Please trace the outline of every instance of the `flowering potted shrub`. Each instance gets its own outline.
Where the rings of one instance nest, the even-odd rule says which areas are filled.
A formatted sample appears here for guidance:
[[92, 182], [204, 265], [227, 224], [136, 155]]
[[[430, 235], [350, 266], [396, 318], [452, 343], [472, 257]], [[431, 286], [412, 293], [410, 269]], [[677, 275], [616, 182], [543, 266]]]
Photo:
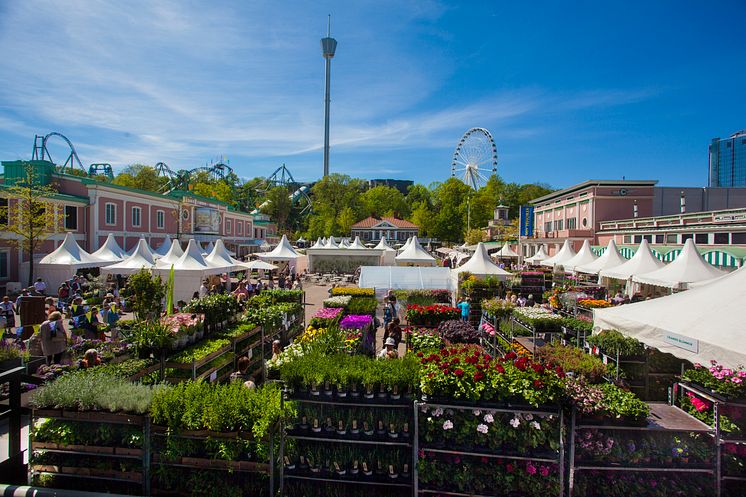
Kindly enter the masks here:
[[315, 327], [327, 327], [332, 324], [338, 322], [341, 317], [343, 312], [343, 308], [323, 308], [318, 310], [312, 317], [310, 324]]
[[694, 368], [685, 371], [681, 379], [698, 386], [714, 396], [723, 400], [734, 399], [742, 399], [746, 397], [746, 371], [741, 367], [735, 369], [727, 368], [713, 360], [709, 368], [705, 367], [698, 363], [694, 363]]
[[588, 309], [601, 308], [607, 308], [612, 306], [612, 304], [606, 300], [596, 299], [582, 298], [577, 301], [578, 306], [584, 308]]
[[563, 317], [543, 308], [535, 307], [520, 307], [513, 310], [513, 315], [517, 320], [539, 332], [548, 332], [559, 331], [563, 321]]
[[515, 308], [515, 304], [507, 300], [500, 299], [496, 297], [496, 298], [481, 301], [481, 308], [490, 316], [499, 320], [510, 316]]
[[446, 305], [438, 304], [427, 306], [422, 306], [414, 304], [409, 304], [406, 309], [406, 316], [407, 320], [410, 325], [428, 326], [437, 326], [440, 322], [453, 319], [457, 319], [460, 315], [459, 309]]
[[650, 412], [649, 406], [630, 392], [624, 390], [612, 384], [590, 385], [582, 378], [568, 379], [565, 384], [565, 392], [588, 423], [598, 422], [639, 425], [643, 426], [647, 424], [647, 417]]
[[439, 348], [443, 345], [443, 341], [436, 330], [426, 328], [410, 327], [405, 330], [409, 349], [414, 352], [423, 350]]

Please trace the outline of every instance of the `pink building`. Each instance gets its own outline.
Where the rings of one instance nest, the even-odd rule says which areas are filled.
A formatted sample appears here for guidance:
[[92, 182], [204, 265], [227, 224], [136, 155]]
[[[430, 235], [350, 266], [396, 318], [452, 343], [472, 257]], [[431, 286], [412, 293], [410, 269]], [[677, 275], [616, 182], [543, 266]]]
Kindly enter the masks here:
[[[125, 250], [131, 250], [140, 238], [145, 238], [153, 249], [158, 248], [166, 239], [175, 238], [185, 241], [192, 238], [205, 243], [222, 238], [228, 248], [240, 255], [255, 251], [266, 237], [275, 235], [275, 227], [266, 217], [236, 210], [227, 203], [204, 197], [185, 191], [175, 191], [163, 194], [135, 189], [98, 181], [91, 178], [59, 173], [50, 161], [11, 161], [2, 163], [4, 171], [0, 188], [24, 175], [26, 165], [31, 164], [40, 183], [54, 185], [58, 193], [48, 200], [54, 211], [54, 230], [35, 255], [36, 260], [53, 251], [62, 241], [67, 233], [73, 233], [79, 245], [91, 253], [99, 248], [110, 233]], [[12, 234], [0, 232], [0, 288], [10, 282], [25, 282], [28, 269], [28, 254], [23, 254], [10, 242]], [[0, 199], [0, 205], [13, 205], [12, 199]]]
[[653, 215], [656, 180], [590, 180], [585, 182], [544, 196], [530, 201], [534, 206], [534, 237], [521, 239], [521, 243], [524, 256], [532, 256], [543, 244], [549, 256], [555, 254], [566, 240], [570, 240], [577, 251], [586, 239], [593, 245], [598, 245], [597, 232], [602, 221], [648, 216]]

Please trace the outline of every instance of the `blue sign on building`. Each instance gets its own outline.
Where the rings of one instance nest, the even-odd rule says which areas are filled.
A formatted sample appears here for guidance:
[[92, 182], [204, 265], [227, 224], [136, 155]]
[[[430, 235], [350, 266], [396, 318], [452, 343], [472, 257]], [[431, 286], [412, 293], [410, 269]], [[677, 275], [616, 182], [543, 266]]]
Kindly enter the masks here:
[[521, 206], [520, 209], [520, 233], [519, 231], [521, 237], [529, 237], [533, 236], [534, 232], [534, 206]]

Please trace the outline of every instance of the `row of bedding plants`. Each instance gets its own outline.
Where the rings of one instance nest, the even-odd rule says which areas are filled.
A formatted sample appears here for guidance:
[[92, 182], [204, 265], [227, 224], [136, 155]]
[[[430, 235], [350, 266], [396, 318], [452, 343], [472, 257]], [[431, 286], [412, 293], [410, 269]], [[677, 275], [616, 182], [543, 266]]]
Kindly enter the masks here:
[[406, 306], [406, 318], [409, 325], [420, 326], [427, 326], [434, 327], [444, 321], [458, 319], [462, 312], [457, 308], [444, 304], [437, 304], [426, 306], [422, 306], [415, 304], [411, 304]]
[[408, 304], [414, 304], [422, 306], [427, 306], [437, 304], [447, 304], [451, 302], [451, 291], [444, 289], [414, 289], [412, 290], [394, 290], [393, 293], [397, 300]]

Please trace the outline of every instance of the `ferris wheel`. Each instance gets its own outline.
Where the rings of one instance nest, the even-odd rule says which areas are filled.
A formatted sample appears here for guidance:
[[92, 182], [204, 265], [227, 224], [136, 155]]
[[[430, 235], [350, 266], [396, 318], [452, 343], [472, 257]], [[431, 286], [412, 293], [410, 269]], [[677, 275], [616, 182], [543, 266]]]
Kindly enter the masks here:
[[471, 128], [462, 137], [455, 150], [451, 167], [452, 177], [459, 177], [466, 184], [476, 190], [487, 182], [487, 178], [484, 174], [489, 168], [494, 175], [497, 169], [497, 149], [491, 133], [486, 128]]

